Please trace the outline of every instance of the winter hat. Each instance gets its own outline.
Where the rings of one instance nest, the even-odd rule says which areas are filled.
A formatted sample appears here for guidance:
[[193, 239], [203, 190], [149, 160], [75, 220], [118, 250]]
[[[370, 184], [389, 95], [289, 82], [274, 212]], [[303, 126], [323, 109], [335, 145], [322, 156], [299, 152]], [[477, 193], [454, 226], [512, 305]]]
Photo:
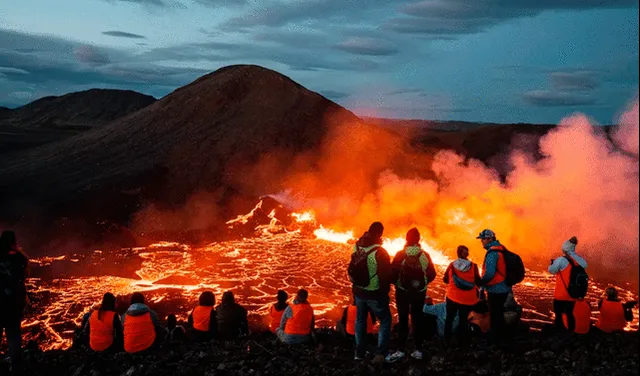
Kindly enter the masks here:
[[368, 231], [369, 235], [373, 236], [374, 237], [378, 237], [378, 238], [382, 236], [384, 229], [384, 227], [381, 222], [373, 222], [370, 226]]
[[407, 232], [406, 237], [406, 241], [408, 245], [414, 245], [419, 243], [420, 239], [420, 234], [417, 228], [414, 227]]
[[566, 241], [562, 244], [562, 251], [565, 253], [574, 253], [578, 242], [577, 238], [574, 235], [573, 237]]

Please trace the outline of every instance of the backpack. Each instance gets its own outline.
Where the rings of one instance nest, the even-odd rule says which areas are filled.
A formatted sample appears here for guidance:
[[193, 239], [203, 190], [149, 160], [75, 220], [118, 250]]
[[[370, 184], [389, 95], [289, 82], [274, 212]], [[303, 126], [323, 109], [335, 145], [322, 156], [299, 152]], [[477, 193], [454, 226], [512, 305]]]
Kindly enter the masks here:
[[364, 251], [364, 249], [359, 246], [358, 245], [356, 251], [352, 253], [350, 262], [348, 268], [348, 274], [351, 281], [356, 287], [366, 288], [369, 284], [371, 280], [377, 273], [371, 276], [369, 275], [368, 256], [379, 249], [379, 245], [374, 247], [368, 251]]
[[421, 252], [416, 255], [407, 255], [402, 264], [399, 276], [399, 283], [403, 289], [413, 291], [422, 291], [426, 286], [425, 273], [420, 262], [420, 258], [423, 253]]
[[503, 247], [503, 250], [495, 250], [498, 252], [502, 253], [504, 258], [506, 268], [505, 283], [508, 286], [512, 286], [522, 282], [525, 276], [525, 268], [522, 260], [520, 256], [514, 253]]
[[581, 299], [585, 297], [587, 293], [589, 277], [584, 268], [576, 263], [569, 257], [565, 257], [568, 261], [572, 267], [571, 271], [568, 285], [564, 281], [567, 291], [572, 298], [577, 299]]

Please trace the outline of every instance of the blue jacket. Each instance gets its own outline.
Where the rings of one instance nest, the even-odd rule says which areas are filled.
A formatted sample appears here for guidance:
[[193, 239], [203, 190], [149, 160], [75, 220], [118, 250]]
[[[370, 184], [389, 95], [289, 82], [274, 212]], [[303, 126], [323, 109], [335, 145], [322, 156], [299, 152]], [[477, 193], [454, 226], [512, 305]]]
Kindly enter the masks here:
[[495, 285], [490, 286], [486, 286], [486, 283], [490, 282], [494, 277], [497, 271], [497, 265], [499, 257], [499, 252], [491, 250], [489, 248], [502, 245], [497, 240], [487, 244], [485, 248], [487, 252], [485, 256], [483, 275], [482, 275], [480, 283], [484, 288], [487, 293], [500, 294], [507, 294], [512, 291], [511, 287], [504, 282], [499, 283]]

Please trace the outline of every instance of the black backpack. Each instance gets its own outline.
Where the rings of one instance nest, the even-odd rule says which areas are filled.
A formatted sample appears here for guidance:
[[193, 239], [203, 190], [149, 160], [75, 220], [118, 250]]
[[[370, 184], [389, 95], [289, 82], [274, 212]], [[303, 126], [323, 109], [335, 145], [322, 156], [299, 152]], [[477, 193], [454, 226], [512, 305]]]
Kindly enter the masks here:
[[576, 263], [569, 257], [565, 257], [571, 266], [570, 279], [568, 285], [563, 279], [563, 283], [564, 283], [570, 296], [575, 299], [581, 299], [585, 297], [587, 293], [588, 289], [588, 285], [589, 277], [584, 268]]
[[367, 251], [366, 251], [358, 245], [357, 248], [355, 252], [351, 256], [351, 260], [348, 267], [348, 274], [351, 281], [356, 287], [366, 288], [369, 284], [371, 280], [377, 273], [377, 272], [373, 275], [369, 275], [368, 256], [379, 249], [378, 245]]
[[515, 285], [523, 281], [525, 274], [525, 269], [524, 264], [520, 256], [514, 253], [503, 247], [503, 250], [495, 250], [498, 252], [502, 253], [504, 257], [506, 269], [505, 282], [506, 285], [511, 286]]
[[424, 252], [421, 252], [416, 255], [407, 255], [402, 264], [399, 276], [399, 283], [403, 289], [411, 291], [422, 291], [426, 286], [425, 273], [420, 262], [420, 258]]

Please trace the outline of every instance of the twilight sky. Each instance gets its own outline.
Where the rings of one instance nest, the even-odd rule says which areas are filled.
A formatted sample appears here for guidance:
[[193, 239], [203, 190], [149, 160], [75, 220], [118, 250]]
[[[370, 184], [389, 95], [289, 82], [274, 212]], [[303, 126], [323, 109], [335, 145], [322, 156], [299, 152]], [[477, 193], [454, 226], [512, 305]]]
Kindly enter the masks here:
[[468, 121], [554, 123], [576, 110], [594, 117], [598, 122], [609, 124], [638, 90], [638, 0], [217, 0], [0, 0], [0, 106], [17, 107], [46, 95], [57, 95], [95, 87], [129, 89], [160, 97], [206, 73], [230, 64], [251, 63], [274, 69], [362, 115]]

